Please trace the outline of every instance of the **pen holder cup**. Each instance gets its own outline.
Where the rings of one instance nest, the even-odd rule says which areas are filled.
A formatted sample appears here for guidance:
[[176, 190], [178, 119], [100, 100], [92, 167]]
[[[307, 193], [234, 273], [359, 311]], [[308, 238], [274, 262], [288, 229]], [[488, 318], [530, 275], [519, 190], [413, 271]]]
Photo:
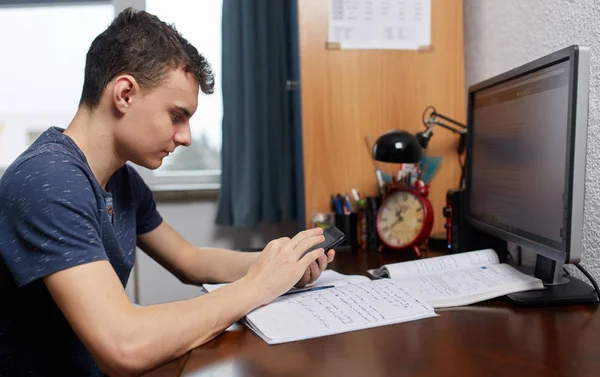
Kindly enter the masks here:
[[357, 213], [352, 213], [348, 214], [342, 214], [344, 215], [336, 214], [335, 217], [335, 226], [340, 230], [346, 235], [346, 240], [339, 246], [345, 246], [350, 247], [354, 249], [358, 248], [358, 217]]

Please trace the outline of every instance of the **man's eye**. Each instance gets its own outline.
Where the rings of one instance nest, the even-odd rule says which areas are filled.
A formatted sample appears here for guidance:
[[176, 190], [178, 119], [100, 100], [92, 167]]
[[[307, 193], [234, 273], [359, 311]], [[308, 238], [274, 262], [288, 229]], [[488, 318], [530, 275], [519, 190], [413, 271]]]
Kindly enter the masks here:
[[173, 122], [178, 122], [181, 118], [181, 116], [179, 114], [173, 113], [171, 115]]

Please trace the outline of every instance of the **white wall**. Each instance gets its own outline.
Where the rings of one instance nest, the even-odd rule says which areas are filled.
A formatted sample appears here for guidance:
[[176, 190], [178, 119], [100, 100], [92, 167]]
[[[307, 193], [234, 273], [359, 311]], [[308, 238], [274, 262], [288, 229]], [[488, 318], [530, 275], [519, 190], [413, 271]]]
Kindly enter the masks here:
[[582, 265], [592, 272], [596, 279], [600, 279], [600, 108], [599, 104], [600, 84], [598, 77], [600, 70], [600, 1], [591, 0], [464, 0], [465, 61], [467, 86], [500, 73], [547, 54], [573, 44], [588, 46], [591, 50], [589, 118], [588, 134], [586, 188], [585, 202], [584, 245]]
[[[261, 226], [256, 230], [252, 231], [215, 225], [214, 220], [216, 216], [217, 208], [217, 199], [213, 195], [199, 199], [184, 199], [176, 201], [157, 200], [157, 207], [164, 219], [194, 245], [235, 249], [249, 247], [261, 247], [273, 239], [285, 236], [290, 237], [297, 233], [298, 227], [297, 222], [288, 222], [267, 226]], [[138, 286], [138, 303], [144, 305], [187, 299], [200, 295], [202, 290], [198, 287], [182, 284], [176, 278], [138, 249], [136, 270]], [[134, 291], [130, 278], [130, 283], [128, 287], [131, 299]]]

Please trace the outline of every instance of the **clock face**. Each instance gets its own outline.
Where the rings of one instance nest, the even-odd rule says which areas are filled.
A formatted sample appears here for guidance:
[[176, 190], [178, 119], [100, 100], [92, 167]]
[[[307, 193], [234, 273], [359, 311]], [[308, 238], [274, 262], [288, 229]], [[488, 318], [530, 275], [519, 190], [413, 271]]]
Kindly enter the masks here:
[[377, 221], [377, 227], [378, 233], [382, 241], [390, 247], [401, 248], [412, 245], [421, 233], [425, 225], [425, 209], [423, 203], [419, 197], [414, 192], [400, 190], [390, 193], [383, 202], [378, 212]]

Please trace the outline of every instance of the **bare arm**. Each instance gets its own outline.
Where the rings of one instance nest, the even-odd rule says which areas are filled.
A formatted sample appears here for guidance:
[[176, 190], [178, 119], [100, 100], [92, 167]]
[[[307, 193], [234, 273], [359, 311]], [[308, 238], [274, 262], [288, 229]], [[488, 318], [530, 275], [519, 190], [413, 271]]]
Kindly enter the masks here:
[[44, 278], [48, 290], [76, 333], [104, 372], [117, 376], [137, 375], [148, 371], [212, 339], [224, 329], [256, 307], [267, 303], [291, 287], [302, 275], [308, 266], [323, 253], [322, 249], [315, 250], [298, 260], [303, 251], [323, 240], [322, 232], [312, 230], [301, 233], [292, 239], [282, 239], [271, 242], [252, 267], [246, 276], [209, 294], [191, 300], [144, 307], [136, 307], [130, 303], [119, 280], [108, 261], [102, 261], [81, 265], [52, 274]]
[[[163, 221], [161, 225], [152, 231], [138, 236], [138, 244], [142, 250], [171, 272], [183, 282], [198, 285], [205, 283], [223, 283], [235, 281], [245, 275], [250, 267], [257, 259], [260, 254], [259, 252], [241, 252], [216, 248], [202, 248], [192, 245], [167, 223]], [[334, 252], [330, 251], [328, 255], [321, 255], [315, 263], [309, 266], [296, 285], [301, 286], [316, 280], [320, 274], [334, 258]]]
[[113, 269], [107, 261], [86, 264], [56, 273], [45, 278], [46, 284], [55, 301], [79, 337], [89, 350], [102, 370], [111, 374], [120, 375], [134, 374], [151, 369], [211, 339], [228, 326], [242, 317], [257, 305], [260, 299], [251, 293], [251, 285], [242, 280], [207, 295], [191, 300], [144, 307], [136, 307], [130, 303]]
[[138, 236], [138, 244], [142, 250], [166, 268], [183, 282], [197, 284], [219, 282], [229, 282], [237, 280], [246, 274], [250, 266], [256, 259], [259, 253], [240, 252], [215, 248], [201, 248], [194, 246], [187, 241], [164, 220], [155, 230]]

